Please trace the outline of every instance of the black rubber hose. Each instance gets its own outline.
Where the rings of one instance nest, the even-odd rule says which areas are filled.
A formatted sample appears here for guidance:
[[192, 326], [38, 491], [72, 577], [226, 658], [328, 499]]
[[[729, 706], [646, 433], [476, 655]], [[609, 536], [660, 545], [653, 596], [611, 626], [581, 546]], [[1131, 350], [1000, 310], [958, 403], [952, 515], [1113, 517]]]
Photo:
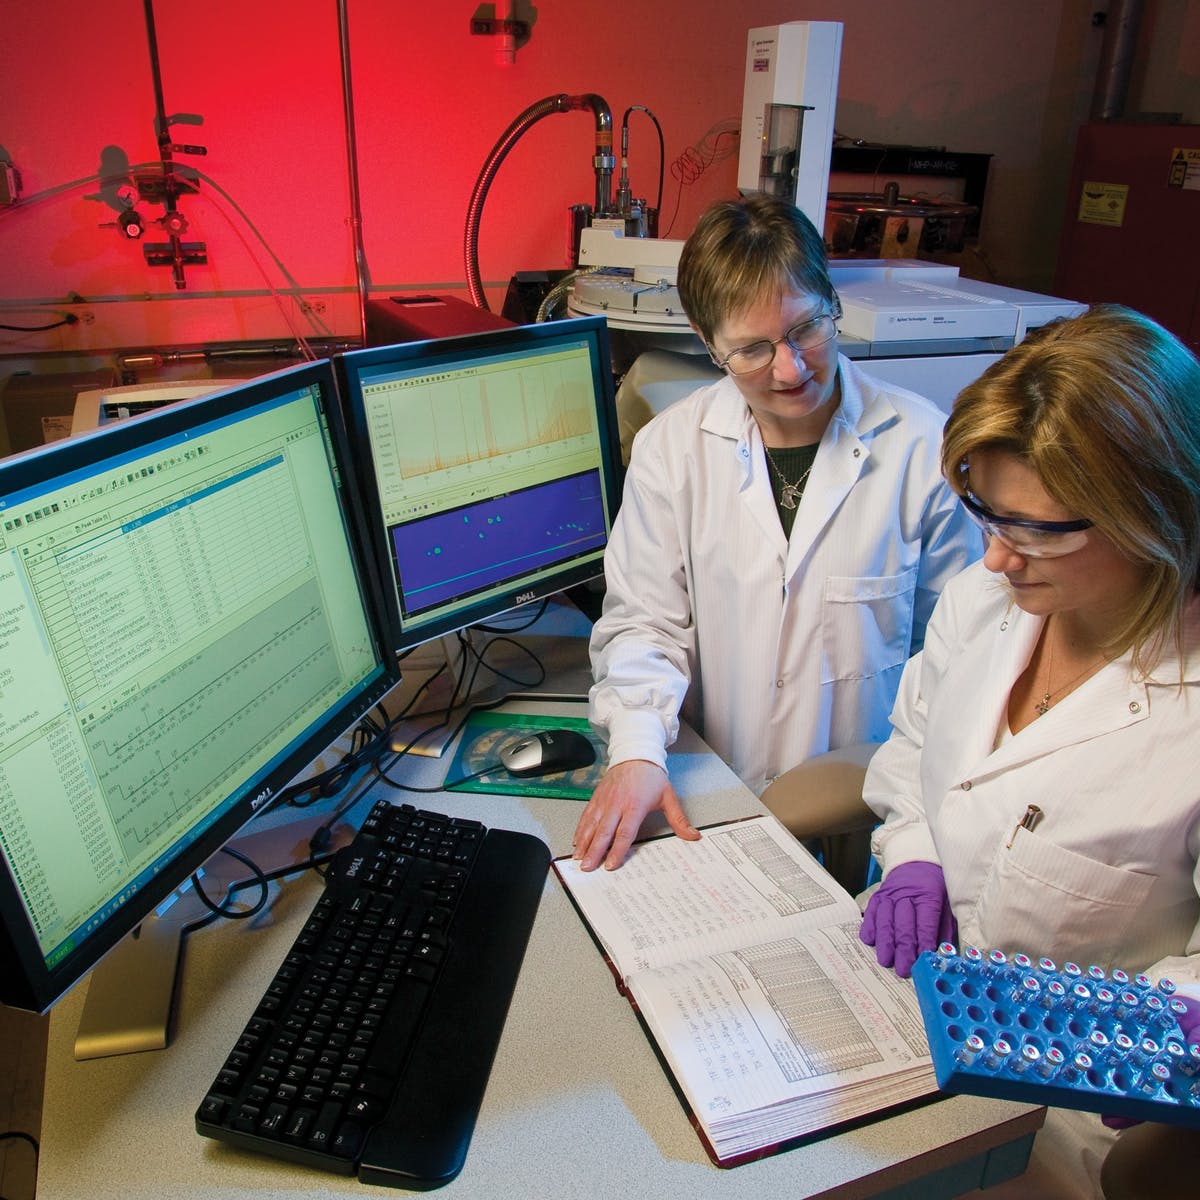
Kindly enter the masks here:
[[467, 214], [464, 238], [464, 253], [466, 277], [471, 300], [479, 309], [489, 310], [481, 282], [478, 261], [478, 237], [484, 202], [499, 166], [520, 137], [536, 122], [552, 114], [590, 108], [595, 116], [597, 131], [597, 155], [595, 161], [597, 180], [597, 203], [599, 208], [607, 209], [612, 169], [611, 140], [611, 113], [602, 98], [593, 94], [576, 95], [556, 94], [535, 102], [518, 115], [503, 133], [485, 160], [473, 189]]

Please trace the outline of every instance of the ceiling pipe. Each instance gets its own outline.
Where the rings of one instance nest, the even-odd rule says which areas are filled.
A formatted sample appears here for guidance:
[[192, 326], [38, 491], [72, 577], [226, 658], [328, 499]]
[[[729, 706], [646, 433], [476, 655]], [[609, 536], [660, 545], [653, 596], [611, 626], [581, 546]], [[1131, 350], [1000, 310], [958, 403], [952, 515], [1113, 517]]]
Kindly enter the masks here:
[[1143, 7], [1142, 0], [1114, 0], [1108, 11], [1093, 106], [1093, 119], [1102, 121], [1119, 119], [1125, 115], [1133, 60], [1136, 52]]
[[351, 227], [353, 242], [361, 345], [367, 345], [367, 302], [369, 287], [369, 274], [363, 238], [356, 128], [354, 109], [347, 7], [346, 0], [338, 0], [337, 8], [340, 64], [341, 68]]

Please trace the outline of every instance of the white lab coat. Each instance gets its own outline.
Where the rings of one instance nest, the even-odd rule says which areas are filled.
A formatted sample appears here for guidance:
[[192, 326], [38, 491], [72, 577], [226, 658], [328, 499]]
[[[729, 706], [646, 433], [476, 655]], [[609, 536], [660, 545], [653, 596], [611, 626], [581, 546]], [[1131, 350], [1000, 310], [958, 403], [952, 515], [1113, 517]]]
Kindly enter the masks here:
[[[1003, 578], [988, 573], [980, 562], [949, 583], [928, 626], [923, 652], [906, 667], [893, 717], [894, 733], [870, 763], [863, 797], [886, 822], [875, 832], [873, 849], [886, 872], [903, 861], [928, 860], [942, 864], [961, 943], [1169, 975], [1177, 982], [1200, 979], [1200, 959], [1180, 957], [1200, 952], [1200, 770], [1197, 765], [1200, 725], [1200, 603], [1192, 603], [1181, 683], [1179, 659], [1171, 652], [1146, 681], [1133, 677], [1129, 655], [1111, 662], [1031, 724], [993, 749], [1012, 686], [1027, 664], [1044, 620], [1012, 605]], [[1017, 828], [1030, 803], [1043, 810], [1033, 829]]]
[[592, 638], [591, 720], [608, 736], [609, 764], [640, 757], [664, 765], [681, 713], [752, 790], [759, 792], [776, 776], [814, 754], [856, 742], [883, 739], [903, 664], [920, 643], [937, 594], [947, 580], [981, 552], [981, 540], [939, 473], [942, 413], [925, 399], [872, 379], [840, 358], [841, 401], [821, 441], [788, 542], [781, 528], [758, 427], [732, 380], [723, 378], [671, 406], [638, 432], [617, 524], [605, 559], [606, 599]]

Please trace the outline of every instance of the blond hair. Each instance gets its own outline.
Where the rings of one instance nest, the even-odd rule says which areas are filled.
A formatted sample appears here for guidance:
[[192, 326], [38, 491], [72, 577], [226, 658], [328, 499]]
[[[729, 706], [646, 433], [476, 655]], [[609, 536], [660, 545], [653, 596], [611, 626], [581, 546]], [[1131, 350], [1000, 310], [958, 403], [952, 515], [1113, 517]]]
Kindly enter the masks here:
[[1078, 517], [1086, 519], [1127, 558], [1145, 568], [1145, 588], [1114, 628], [1105, 651], [1114, 656], [1132, 648], [1135, 667], [1148, 675], [1171, 640], [1181, 651], [1183, 607], [1200, 591], [1200, 362], [1178, 339], [1146, 316], [1116, 305], [1096, 305], [1077, 318], [1057, 321], [1034, 332], [959, 394], [944, 430], [941, 466], [951, 486], [962, 495], [970, 454], [989, 448], [1013, 453], [1035, 472], [1046, 492]]

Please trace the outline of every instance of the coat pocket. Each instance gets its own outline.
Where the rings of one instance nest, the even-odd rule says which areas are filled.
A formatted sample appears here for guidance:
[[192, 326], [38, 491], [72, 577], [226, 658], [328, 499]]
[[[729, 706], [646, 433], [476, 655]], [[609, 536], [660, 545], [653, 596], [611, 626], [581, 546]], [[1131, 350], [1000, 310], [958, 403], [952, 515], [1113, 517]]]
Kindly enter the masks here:
[[914, 568], [892, 576], [876, 577], [827, 577], [824, 586], [822, 620], [822, 684], [869, 677], [903, 664], [909, 658], [917, 573]]
[[978, 901], [979, 926], [987, 946], [1074, 960], [1080, 964], [1121, 965], [1122, 947], [1128, 947], [1145, 904], [1156, 881], [1155, 875], [1112, 866], [1065, 848], [1033, 832], [1019, 828], [1010, 848], [1001, 847]]

